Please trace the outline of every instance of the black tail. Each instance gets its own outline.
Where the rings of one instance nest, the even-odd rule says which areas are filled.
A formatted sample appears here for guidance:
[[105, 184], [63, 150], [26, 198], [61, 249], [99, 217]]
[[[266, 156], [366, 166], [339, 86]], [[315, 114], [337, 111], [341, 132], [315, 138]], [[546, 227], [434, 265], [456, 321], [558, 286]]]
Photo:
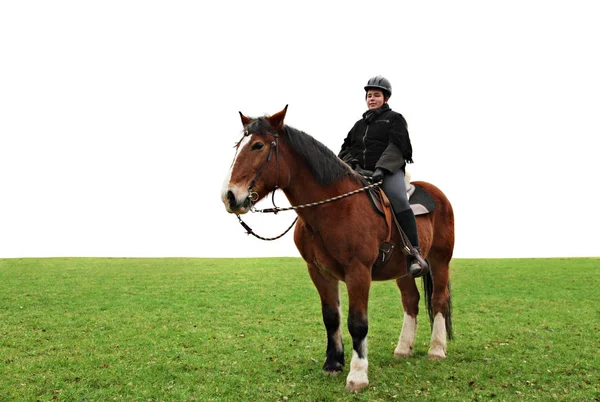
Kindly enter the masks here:
[[448, 339], [451, 340], [453, 339], [452, 320], [452, 308], [451, 289], [451, 285], [449, 281], [448, 284], [448, 296], [447, 311], [445, 315], [445, 323]]
[[[423, 287], [426, 305], [428, 314], [430, 321], [430, 325], [432, 326], [434, 317], [432, 304], [433, 282], [433, 278], [430, 270], [423, 278]], [[450, 283], [448, 283], [448, 298], [447, 309], [444, 314], [445, 320], [445, 325], [448, 339], [453, 340], [452, 323], [452, 311], [451, 294], [451, 290]]]

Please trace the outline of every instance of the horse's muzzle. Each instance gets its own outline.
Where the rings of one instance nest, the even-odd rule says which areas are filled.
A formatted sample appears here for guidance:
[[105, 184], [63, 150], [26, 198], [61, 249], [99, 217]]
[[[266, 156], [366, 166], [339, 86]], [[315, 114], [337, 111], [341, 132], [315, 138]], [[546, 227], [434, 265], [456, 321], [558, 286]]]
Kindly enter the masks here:
[[222, 195], [222, 200], [225, 205], [226, 209], [229, 213], [233, 213], [241, 215], [246, 213], [250, 211], [251, 205], [251, 201], [248, 194], [239, 194], [238, 193], [236, 197], [236, 192], [229, 189]]

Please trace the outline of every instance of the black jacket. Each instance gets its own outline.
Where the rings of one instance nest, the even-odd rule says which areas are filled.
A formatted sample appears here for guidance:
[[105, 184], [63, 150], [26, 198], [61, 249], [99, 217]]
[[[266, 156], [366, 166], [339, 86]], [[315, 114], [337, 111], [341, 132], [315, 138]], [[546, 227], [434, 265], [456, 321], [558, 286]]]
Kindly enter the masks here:
[[384, 104], [381, 108], [369, 110], [363, 114], [363, 118], [356, 122], [345, 139], [340, 152], [338, 156], [350, 165], [357, 164], [364, 169], [373, 170], [378, 167], [394, 173], [401, 169], [404, 170], [406, 163], [412, 163], [412, 148], [406, 122], [402, 115], [391, 110], [388, 104]]

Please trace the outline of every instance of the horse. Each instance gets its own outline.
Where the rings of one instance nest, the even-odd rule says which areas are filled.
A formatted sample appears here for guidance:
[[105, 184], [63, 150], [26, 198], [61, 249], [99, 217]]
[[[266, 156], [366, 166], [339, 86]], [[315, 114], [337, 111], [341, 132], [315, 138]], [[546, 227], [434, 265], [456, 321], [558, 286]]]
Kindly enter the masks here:
[[[358, 392], [369, 385], [367, 347], [369, 291], [372, 281], [395, 280], [401, 294], [404, 317], [399, 339], [393, 354], [397, 359], [411, 356], [415, 342], [420, 295], [415, 280], [406, 275], [406, 258], [401, 252], [392, 253], [385, 264], [375, 264], [379, 256], [379, 247], [389, 234], [385, 222], [374, 209], [368, 196], [361, 189], [366, 181], [324, 145], [309, 134], [284, 124], [287, 107], [271, 116], [251, 118], [239, 112], [244, 130], [242, 138], [237, 144], [235, 156], [223, 185], [221, 197], [227, 212], [240, 216], [252, 210], [254, 203], [280, 188], [292, 205], [304, 205], [360, 190], [355, 195], [296, 209], [298, 219], [294, 233], [294, 241], [307, 266], [309, 275], [320, 296], [322, 315], [327, 337], [326, 355], [322, 370], [327, 374], [339, 374], [345, 366], [344, 348], [342, 340], [339, 282], [346, 282], [349, 304], [347, 323], [353, 350], [346, 385], [347, 391]], [[447, 340], [452, 338], [449, 266], [454, 246], [454, 220], [452, 206], [442, 191], [431, 183], [415, 182], [429, 193], [435, 201], [437, 207], [431, 213], [416, 216], [421, 252], [430, 264], [429, 273], [423, 277], [424, 291], [432, 331], [428, 356], [432, 360], [446, 358]], [[398, 248], [402, 245], [400, 232], [395, 227], [390, 242]]]

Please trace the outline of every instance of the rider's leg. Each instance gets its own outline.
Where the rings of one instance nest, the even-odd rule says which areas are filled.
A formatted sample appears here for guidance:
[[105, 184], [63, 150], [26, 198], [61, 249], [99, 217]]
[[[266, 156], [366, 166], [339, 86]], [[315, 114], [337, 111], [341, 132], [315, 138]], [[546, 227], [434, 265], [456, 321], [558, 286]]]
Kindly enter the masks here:
[[[397, 220], [411, 243], [415, 247], [416, 252], [420, 254], [416, 220], [408, 200], [404, 174], [400, 169], [397, 173], [385, 175], [382, 187], [389, 199], [394, 209]], [[416, 256], [407, 255], [407, 272], [412, 278], [422, 276], [427, 273], [428, 267], [423, 258], [416, 258]]]

